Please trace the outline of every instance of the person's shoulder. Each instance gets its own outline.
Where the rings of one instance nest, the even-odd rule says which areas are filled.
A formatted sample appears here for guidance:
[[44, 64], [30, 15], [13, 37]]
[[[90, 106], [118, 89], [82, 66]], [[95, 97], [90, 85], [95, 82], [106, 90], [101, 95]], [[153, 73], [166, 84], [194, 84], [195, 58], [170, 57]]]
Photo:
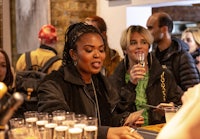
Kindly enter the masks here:
[[61, 76], [63, 76], [64, 72], [63, 66], [61, 66], [58, 70], [54, 70], [50, 73], [46, 75], [46, 77], [51, 78], [57, 78]]
[[188, 52], [189, 51], [189, 47], [184, 41], [183, 42], [180, 38], [172, 37], [172, 41], [175, 43], [177, 43], [177, 45], [181, 51], [185, 51]]

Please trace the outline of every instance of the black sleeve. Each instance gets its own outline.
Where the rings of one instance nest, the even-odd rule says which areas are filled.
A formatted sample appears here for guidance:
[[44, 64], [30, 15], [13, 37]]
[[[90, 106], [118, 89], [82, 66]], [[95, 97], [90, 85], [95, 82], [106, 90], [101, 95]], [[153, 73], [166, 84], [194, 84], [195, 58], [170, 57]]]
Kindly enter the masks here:
[[64, 110], [69, 111], [69, 107], [65, 99], [63, 92], [61, 88], [55, 81], [51, 80], [47, 80], [40, 84], [40, 85], [38, 89], [38, 111], [43, 111], [51, 113], [52, 111], [57, 110]]

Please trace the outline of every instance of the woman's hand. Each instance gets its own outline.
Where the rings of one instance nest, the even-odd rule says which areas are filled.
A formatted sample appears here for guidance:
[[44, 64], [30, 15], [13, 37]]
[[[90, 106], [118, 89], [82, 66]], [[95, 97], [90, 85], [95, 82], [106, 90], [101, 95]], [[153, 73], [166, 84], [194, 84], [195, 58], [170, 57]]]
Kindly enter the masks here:
[[137, 127], [141, 127], [144, 123], [144, 118], [145, 117], [141, 116], [135, 121], [134, 125]]
[[108, 129], [107, 138], [108, 139], [143, 139], [143, 137], [138, 133], [137, 132], [137, 131], [132, 128], [131, 128], [127, 126], [122, 126], [124, 127], [112, 127]]
[[143, 79], [146, 73], [146, 71], [144, 67], [140, 64], [136, 64], [135, 66], [134, 64], [130, 71], [130, 81], [134, 84], [136, 85], [140, 79]]
[[168, 107], [174, 107], [174, 103], [172, 102], [168, 103], [161, 103], [155, 107], [158, 107], [153, 111], [155, 111], [161, 115], [164, 116], [165, 114], [165, 113], [164, 109]]

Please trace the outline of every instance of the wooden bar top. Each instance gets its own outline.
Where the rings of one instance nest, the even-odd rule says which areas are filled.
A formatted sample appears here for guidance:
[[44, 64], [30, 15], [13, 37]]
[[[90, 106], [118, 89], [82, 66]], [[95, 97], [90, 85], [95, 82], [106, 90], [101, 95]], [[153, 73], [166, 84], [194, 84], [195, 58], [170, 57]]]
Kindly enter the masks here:
[[150, 130], [151, 131], [160, 132], [160, 131], [165, 124], [166, 123], [164, 123], [160, 124], [152, 125], [140, 127], [141, 129]]

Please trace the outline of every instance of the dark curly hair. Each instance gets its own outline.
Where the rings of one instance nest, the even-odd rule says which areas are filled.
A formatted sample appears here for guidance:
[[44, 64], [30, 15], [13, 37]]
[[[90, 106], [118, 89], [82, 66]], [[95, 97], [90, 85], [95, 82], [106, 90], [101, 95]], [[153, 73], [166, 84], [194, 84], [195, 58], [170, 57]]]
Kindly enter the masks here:
[[65, 66], [66, 64], [73, 63], [73, 61], [69, 53], [70, 49], [76, 50], [76, 43], [80, 37], [84, 34], [91, 33], [95, 33], [99, 34], [102, 38], [102, 40], [104, 40], [101, 34], [94, 26], [90, 25], [89, 25], [85, 23], [79, 22], [81, 23], [77, 23], [70, 25], [66, 31], [65, 36], [65, 42], [63, 54], [63, 61], [62, 65]]

